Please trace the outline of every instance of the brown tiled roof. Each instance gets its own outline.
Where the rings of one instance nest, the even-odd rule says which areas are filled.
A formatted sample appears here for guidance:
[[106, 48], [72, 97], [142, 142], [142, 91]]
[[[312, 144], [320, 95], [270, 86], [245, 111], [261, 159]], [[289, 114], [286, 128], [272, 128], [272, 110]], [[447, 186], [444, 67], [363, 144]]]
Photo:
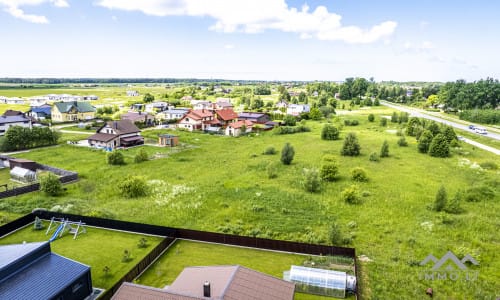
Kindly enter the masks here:
[[248, 128], [253, 126], [253, 122], [252, 122], [248, 120], [242, 120], [229, 124], [228, 126], [236, 129], [240, 128], [244, 125]]
[[13, 116], [24, 115], [24, 113], [20, 111], [8, 109], [4, 112], [3, 116]]
[[233, 109], [228, 108], [224, 109], [218, 110], [216, 112], [217, 114], [222, 120], [227, 121], [228, 121], [239, 118], [237, 117], [239, 116], [235, 113]]
[[121, 119], [124, 120], [130, 120], [133, 122], [138, 122], [136, 121], [144, 122], [148, 119], [154, 119], [154, 117], [153, 116], [148, 114], [148, 113], [129, 112], [122, 115], [121, 114]]
[[197, 300], [200, 298], [193, 297], [167, 292], [168, 290], [149, 287], [126, 282], [120, 286], [117, 292], [113, 295], [112, 300]]
[[103, 133], [96, 133], [88, 138], [88, 140], [93, 140], [103, 142], [108, 142], [118, 137], [116, 136], [118, 135]]
[[192, 113], [196, 115], [200, 118], [208, 117], [213, 116], [212, 112], [208, 110], [204, 109], [200, 109], [202, 110], [193, 110], [189, 113]]
[[111, 121], [107, 122], [107, 125], [112, 128], [116, 130], [119, 135], [133, 133], [140, 132], [140, 130], [132, 121], [128, 120], [122, 120], [118, 121]]

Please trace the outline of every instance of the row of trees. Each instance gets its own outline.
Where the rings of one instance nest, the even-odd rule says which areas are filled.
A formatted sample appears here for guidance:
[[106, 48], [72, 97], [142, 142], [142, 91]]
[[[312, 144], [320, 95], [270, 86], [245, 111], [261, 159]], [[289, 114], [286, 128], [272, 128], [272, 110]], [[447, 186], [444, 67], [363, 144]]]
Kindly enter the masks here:
[[0, 143], [0, 149], [3, 151], [12, 151], [28, 149], [37, 147], [48, 146], [57, 144], [60, 137], [60, 132], [54, 131], [47, 127], [35, 127], [31, 128], [18, 126], [13, 126], [8, 129]]

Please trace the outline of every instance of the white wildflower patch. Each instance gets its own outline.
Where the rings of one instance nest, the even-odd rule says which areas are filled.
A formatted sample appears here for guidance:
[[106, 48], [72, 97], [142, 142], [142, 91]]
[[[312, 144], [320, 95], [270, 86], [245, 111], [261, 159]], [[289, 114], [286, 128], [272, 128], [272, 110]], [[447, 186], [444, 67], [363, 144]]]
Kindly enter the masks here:
[[462, 167], [467, 166], [469, 166], [471, 164], [470, 160], [469, 160], [465, 158], [460, 158], [458, 161], [458, 166]]
[[180, 196], [186, 194], [196, 191], [191, 187], [182, 184], [174, 185], [168, 183], [162, 180], [149, 180], [148, 184], [150, 188], [150, 198], [158, 205], [163, 206], [168, 205], [172, 208], [180, 209], [189, 208], [197, 208], [201, 205], [201, 201], [195, 202], [191, 202], [187, 204], [173, 201]]
[[434, 226], [433, 222], [429, 221], [424, 221], [426, 222], [422, 222], [420, 225], [423, 229], [430, 232], [431, 230], [432, 232], [433, 224]]

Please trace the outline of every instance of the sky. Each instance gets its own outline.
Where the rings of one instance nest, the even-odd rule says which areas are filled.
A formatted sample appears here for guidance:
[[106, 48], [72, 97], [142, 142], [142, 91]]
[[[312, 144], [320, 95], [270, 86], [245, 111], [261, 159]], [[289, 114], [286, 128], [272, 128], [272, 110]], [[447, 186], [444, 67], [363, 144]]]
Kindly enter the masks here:
[[185, 78], [302, 81], [324, 80], [340, 81], [348, 77], [372, 77], [377, 81], [389, 80], [402, 81], [453, 81], [459, 79], [472, 81], [487, 77], [500, 78], [500, 39], [498, 33], [500, 29], [500, 1], [486, 0], [432, 0], [407, 1], [395, 0], [328, 0], [322, 1], [258, 0], [18, 0], [0, 0], [0, 77], [56, 77]]

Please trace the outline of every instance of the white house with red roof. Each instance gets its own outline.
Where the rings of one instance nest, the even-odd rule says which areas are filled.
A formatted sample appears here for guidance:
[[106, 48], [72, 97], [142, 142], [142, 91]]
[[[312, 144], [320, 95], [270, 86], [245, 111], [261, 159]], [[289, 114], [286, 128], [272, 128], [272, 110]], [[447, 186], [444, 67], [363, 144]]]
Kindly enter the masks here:
[[252, 131], [252, 128], [254, 124], [253, 122], [246, 120], [240, 120], [242, 121], [237, 121], [229, 124], [225, 129], [225, 135], [232, 136], [238, 136], [242, 134], [243, 133], [248, 133]]
[[238, 114], [231, 108], [227, 108], [225, 109], [220, 109], [215, 111], [215, 118], [220, 121], [221, 126], [222, 128], [226, 128], [230, 123], [235, 123], [238, 119]]
[[210, 127], [221, 123], [218, 120], [214, 118], [214, 114], [210, 111], [205, 109], [201, 109], [199, 110], [192, 110], [182, 117], [178, 123], [177, 128], [181, 129], [185, 129], [189, 131], [200, 130], [205, 130]]

